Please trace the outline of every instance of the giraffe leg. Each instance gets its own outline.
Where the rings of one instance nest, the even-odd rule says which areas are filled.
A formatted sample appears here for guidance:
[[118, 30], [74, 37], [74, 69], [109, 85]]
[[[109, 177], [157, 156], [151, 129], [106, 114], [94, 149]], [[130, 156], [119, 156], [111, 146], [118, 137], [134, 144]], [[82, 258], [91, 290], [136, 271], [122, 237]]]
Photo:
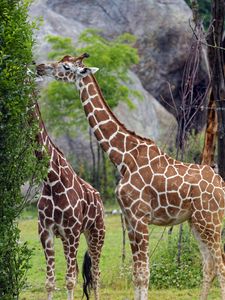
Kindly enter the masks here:
[[196, 231], [194, 227], [192, 227], [192, 231], [199, 245], [199, 248], [202, 256], [203, 262], [202, 261], [203, 267], [203, 278], [202, 289], [201, 293], [200, 300], [204, 300], [207, 299], [207, 298], [211, 284], [216, 275], [216, 271], [214, 259], [207, 244], [203, 242], [200, 235], [198, 231]]
[[[206, 300], [207, 298], [209, 289], [212, 281], [217, 274], [220, 285], [222, 297], [220, 299], [225, 300], [225, 265], [223, 260], [223, 256], [221, 248], [221, 225], [220, 219], [216, 220], [217, 227], [211, 224], [208, 225], [204, 219], [201, 220], [194, 220], [191, 225], [195, 235], [199, 243], [200, 247], [204, 253], [203, 254], [204, 260], [203, 258], [203, 285], [202, 292], [200, 298], [202, 300]], [[204, 211], [201, 215], [204, 216]], [[216, 218], [214, 216], [214, 221]]]
[[73, 300], [74, 298], [74, 289], [76, 284], [78, 268], [77, 267], [77, 263], [76, 259], [77, 251], [79, 244], [80, 234], [68, 234], [70, 235], [66, 235], [66, 237], [62, 238], [63, 245], [64, 249], [64, 254], [67, 262], [66, 283], [67, 291], [68, 295], [67, 299], [69, 300]]
[[92, 282], [94, 293], [95, 300], [99, 300], [100, 299], [99, 294], [99, 281], [100, 275], [99, 264], [101, 252], [104, 241], [105, 233], [105, 229], [104, 225], [103, 220], [102, 218], [98, 218], [96, 221], [97, 225], [95, 223], [95, 227], [92, 228], [87, 232], [85, 234], [88, 246], [88, 253], [91, 259], [91, 265]]
[[53, 298], [53, 292], [55, 288], [55, 267], [54, 248], [54, 243], [53, 232], [49, 229], [42, 229], [39, 223], [39, 232], [40, 238], [45, 255], [46, 261], [47, 270], [46, 275], [46, 282], [45, 286], [47, 291], [48, 296], [48, 300], [52, 300]]
[[221, 299], [224, 300], [225, 300], [225, 267], [224, 254], [222, 249], [221, 251], [220, 245], [219, 243], [217, 251], [215, 252], [216, 256], [215, 261], [216, 267], [218, 278], [220, 284], [221, 290]]
[[135, 226], [136, 230], [132, 229], [135, 227], [127, 225], [128, 234], [130, 242], [132, 252], [133, 260], [133, 275], [135, 290], [135, 296], [134, 300], [148, 300], [148, 296], [149, 274], [150, 276], [149, 267], [149, 258], [148, 254], [149, 242], [148, 229], [147, 225], [140, 221], [137, 221]]

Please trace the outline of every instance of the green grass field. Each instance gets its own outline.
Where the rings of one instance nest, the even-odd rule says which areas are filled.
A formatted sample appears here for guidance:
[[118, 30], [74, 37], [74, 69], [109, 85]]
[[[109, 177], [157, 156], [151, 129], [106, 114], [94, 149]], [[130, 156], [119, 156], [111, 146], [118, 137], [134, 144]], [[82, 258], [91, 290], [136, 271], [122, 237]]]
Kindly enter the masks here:
[[[107, 216], [105, 220], [106, 224], [106, 236], [100, 264], [101, 272], [101, 289], [100, 291], [102, 300], [129, 300], [133, 299], [132, 271], [131, 266], [131, 255], [127, 237], [126, 240], [126, 259], [123, 266], [121, 261], [122, 251], [122, 233], [120, 220], [120, 216], [115, 216]], [[30, 247], [34, 249], [31, 261], [32, 267], [28, 273], [27, 288], [22, 292], [20, 300], [42, 300], [47, 299], [45, 289], [45, 261], [44, 256], [37, 232], [37, 220], [36, 211], [26, 211], [19, 222], [21, 233], [21, 239], [28, 242]], [[191, 300], [198, 299], [201, 283], [199, 283], [199, 289], [178, 290], [174, 289], [160, 290], [149, 289], [149, 299], [154, 300]], [[66, 292], [64, 279], [65, 275], [65, 269], [66, 265], [62, 249], [61, 240], [55, 239], [56, 265], [56, 283], [57, 289], [54, 295], [54, 300], [59, 300], [66, 299]], [[155, 247], [164, 229], [156, 226], [151, 234], [150, 245], [150, 253]], [[86, 244], [82, 235], [78, 253], [78, 264], [81, 270], [83, 255], [86, 249]], [[82, 299], [82, 281], [81, 274], [79, 274], [78, 281], [75, 291], [75, 300]], [[220, 300], [220, 292], [218, 288], [214, 287], [210, 293], [209, 300]], [[154, 254], [150, 259], [154, 261]]]

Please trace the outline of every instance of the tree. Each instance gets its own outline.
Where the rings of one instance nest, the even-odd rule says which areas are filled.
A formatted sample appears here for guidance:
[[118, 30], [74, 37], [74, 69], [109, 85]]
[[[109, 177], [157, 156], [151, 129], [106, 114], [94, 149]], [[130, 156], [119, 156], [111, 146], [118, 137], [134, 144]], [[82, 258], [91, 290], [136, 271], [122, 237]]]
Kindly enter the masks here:
[[218, 165], [219, 173], [225, 181], [225, 163], [224, 159], [225, 155], [225, 87], [224, 66], [223, 39], [224, 27], [224, 23], [225, 5], [224, 0], [212, 0], [212, 20], [207, 39], [208, 47], [208, 57], [210, 68], [211, 78], [212, 92], [212, 96], [215, 102], [216, 109], [217, 113], [218, 125], [218, 135], [217, 141], [218, 157], [217, 161]]
[[[199, 12], [203, 21], [205, 28], [209, 28], [208, 27], [210, 23], [211, 13], [211, 0], [198, 0]], [[193, 1], [191, 0], [185, 0], [187, 4], [191, 7]]]
[[27, 22], [29, 1], [3, 0], [0, 3], [0, 112], [0, 180], [1, 184], [0, 195], [0, 300], [7, 300], [18, 299], [20, 292], [24, 285], [26, 280], [26, 273], [29, 266], [29, 259], [31, 255], [31, 251], [26, 243], [20, 242], [20, 232], [18, 228], [17, 219], [26, 202], [26, 198], [21, 193], [21, 187], [27, 180], [34, 181], [34, 177], [40, 179], [43, 169], [42, 164], [38, 163], [34, 155], [34, 151], [37, 147], [35, 140], [37, 126], [31, 119], [31, 115], [27, 112], [32, 110], [32, 94], [34, 94], [34, 79], [27, 76], [27, 67], [32, 61], [32, 47], [33, 43], [32, 32], [34, 25]]
[[210, 97], [208, 105], [208, 111], [206, 128], [205, 133], [204, 143], [201, 160], [201, 164], [206, 164], [210, 166], [214, 167], [214, 157], [216, 146], [216, 139], [218, 127], [218, 123], [216, 109], [216, 105], [214, 99], [213, 92], [212, 94], [212, 89], [210, 89]]
[[[68, 54], [75, 56], [85, 52], [89, 53], [90, 57], [87, 61], [87, 65], [99, 67], [100, 72], [95, 73], [107, 102], [112, 109], [116, 107], [120, 101], [126, 102], [130, 108], [135, 107], [130, 99], [131, 94], [141, 97], [137, 91], [130, 90], [124, 83], [130, 81], [127, 72], [130, 66], [138, 62], [137, 49], [133, 48], [135, 37], [129, 34], [124, 34], [110, 41], [103, 38], [97, 30], [89, 29], [83, 32], [80, 36], [76, 47], [70, 38], [65, 38], [57, 36], [48, 36], [47, 39], [52, 45], [52, 50], [49, 54], [49, 59], [59, 59]], [[72, 85], [54, 81], [47, 86], [42, 95], [42, 108], [44, 119], [47, 120], [48, 127], [56, 134], [64, 133], [71, 137], [71, 132], [76, 132], [78, 131], [87, 132], [88, 123], [84, 117], [83, 109], [79, 98], [79, 94], [75, 92], [74, 86]], [[86, 180], [90, 180], [94, 186], [102, 192], [105, 191], [104, 196], [108, 198], [112, 195], [114, 188], [108, 188], [109, 178], [113, 180], [115, 173], [110, 165], [106, 161], [97, 144], [93, 146], [92, 136], [90, 134], [90, 146], [93, 164], [92, 178], [88, 177], [86, 172], [80, 175], [84, 176]], [[74, 165], [76, 170], [80, 169], [78, 161]]]
[[[218, 152], [217, 158], [218, 170], [223, 179], [225, 180], [225, 164], [224, 160], [225, 150], [225, 102], [224, 97], [225, 93], [224, 76], [224, 42], [223, 38], [224, 26], [224, 19], [225, 5], [224, 1], [213, 0], [211, 7], [212, 14], [211, 21], [205, 44], [207, 45], [209, 69], [211, 81], [211, 85], [209, 98], [209, 102], [207, 107], [208, 111], [208, 115], [206, 128], [204, 145], [202, 153], [202, 157], [201, 164], [208, 164], [214, 167], [214, 155], [216, 147], [216, 138], [217, 140], [217, 146]], [[194, 3], [197, 8], [200, 1], [196, 1], [192, 0], [191, 2]], [[199, 42], [203, 42], [200, 38]]]

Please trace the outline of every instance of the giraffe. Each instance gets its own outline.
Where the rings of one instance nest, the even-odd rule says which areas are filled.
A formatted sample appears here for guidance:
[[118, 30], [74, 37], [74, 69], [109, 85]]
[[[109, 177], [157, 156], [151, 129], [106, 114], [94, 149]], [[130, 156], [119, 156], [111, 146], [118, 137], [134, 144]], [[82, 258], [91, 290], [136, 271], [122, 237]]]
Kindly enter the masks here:
[[99, 300], [99, 263], [101, 251], [104, 242], [105, 230], [104, 222], [103, 218], [104, 214], [103, 204], [99, 194], [93, 187], [78, 176], [67, 161], [62, 152], [54, 145], [47, 132], [43, 121], [41, 115], [38, 103], [36, 103], [33, 115], [38, 119], [39, 127], [39, 132], [37, 136], [37, 140], [42, 149], [36, 152], [36, 156], [40, 159], [47, 153], [50, 159], [49, 161], [47, 177], [44, 180], [42, 191], [38, 204], [38, 229], [40, 238], [44, 251], [47, 265], [46, 276], [46, 288], [49, 300], [53, 300], [53, 293], [55, 286], [55, 271], [54, 248], [54, 236], [61, 238], [65, 256], [67, 262], [66, 283], [68, 296], [67, 300], [73, 300], [74, 289], [76, 282], [78, 270], [76, 258], [81, 233], [84, 233], [88, 246], [88, 250], [84, 256], [83, 269], [83, 279], [84, 277], [83, 292], [88, 300], [91, 286], [94, 290], [95, 300]]
[[87, 67], [83, 64], [83, 59], [89, 55], [85, 53], [79, 57], [65, 56], [58, 62], [37, 65], [37, 75], [42, 76], [49, 76], [62, 81], [74, 83], [79, 91], [81, 100], [88, 122], [100, 145], [120, 172], [121, 178], [116, 189], [116, 194], [125, 218], [133, 259], [134, 300], [148, 300], [149, 270], [148, 246], [149, 242], [148, 225], [153, 224], [161, 226], [169, 226], [179, 224], [185, 221], [189, 223], [193, 233], [198, 242], [203, 261], [203, 277], [202, 290], [200, 296], [200, 300], [206, 300], [212, 280], [217, 274], [221, 288], [222, 300], [225, 300], [225, 271], [224, 256], [221, 246], [221, 225], [223, 220], [225, 208], [225, 187], [222, 178], [209, 166], [181, 162], [172, 158], [165, 153], [150, 139], [144, 138], [129, 130], [118, 120], [107, 104], [93, 74], [99, 69]]

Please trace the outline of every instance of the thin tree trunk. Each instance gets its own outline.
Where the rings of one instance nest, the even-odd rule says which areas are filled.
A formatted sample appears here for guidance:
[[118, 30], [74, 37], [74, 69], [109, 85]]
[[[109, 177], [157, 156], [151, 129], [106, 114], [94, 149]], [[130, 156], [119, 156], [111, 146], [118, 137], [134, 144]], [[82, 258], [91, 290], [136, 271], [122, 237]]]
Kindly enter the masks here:
[[[193, 0], [191, 3], [192, 4], [193, 22], [195, 23], [194, 36], [193, 34], [191, 49], [190, 47], [188, 58], [184, 68], [183, 76], [181, 86], [181, 104], [180, 117], [178, 129], [178, 136], [177, 152], [176, 159], [180, 158], [181, 161], [183, 161], [185, 152], [185, 146], [188, 134], [195, 116], [205, 100], [208, 92], [208, 88], [201, 94], [194, 96], [194, 90], [195, 82], [198, 75], [200, 59], [202, 52], [202, 44], [201, 42], [203, 34], [201, 23], [198, 11], [198, 2]], [[177, 261], [178, 267], [181, 262], [182, 246], [183, 224], [179, 225], [179, 235], [177, 247]], [[168, 233], [171, 235], [172, 227]]]
[[107, 172], [106, 159], [105, 154], [102, 148], [102, 166], [103, 182], [103, 194], [106, 198], [107, 190], [108, 179]]
[[122, 232], [122, 265], [125, 261], [126, 255], [126, 230], [125, 218], [123, 214], [121, 214], [121, 218]]
[[218, 122], [216, 110], [216, 106], [215, 99], [211, 90], [210, 94], [210, 98], [208, 106], [208, 110], [207, 123], [205, 132], [204, 145], [203, 149], [202, 154], [201, 164], [206, 164], [212, 166], [214, 166], [214, 156], [216, 145], [216, 141], [218, 125]]
[[92, 182], [95, 187], [96, 187], [96, 161], [95, 154], [93, 146], [92, 133], [91, 128], [89, 128], [89, 143], [91, 152], [92, 160]]
[[96, 180], [96, 189], [101, 193], [100, 175], [101, 171], [100, 173], [101, 158], [100, 151], [100, 147], [98, 143], [97, 144], [97, 165]]
[[178, 243], [177, 248], [178, 246], [177, 262], [178, 266], [180, 265], [181, 261], [182, 244], [183, 228], [183, 224], [180, 224], [179, 231]]
[[218, 146], [217, 144], [218, 152], [218, 165], [219, 173], [225, 181], [225, 178], [225, 121], [225, 97], [224, 74], [224, 67], [223, 50], [218, 47], [224, 46], [222, 41], [223, 37], [224, 25], [224, 21], [225, 5], [224, 0], [213, 0], [212, 3], [212, 20], [207, 41], [210, 46], [208, 48], [208, 55], [210, 67], [212, 82], [212, 91], [215, 98], [216, 107], [217, 111], [218, 123]]

